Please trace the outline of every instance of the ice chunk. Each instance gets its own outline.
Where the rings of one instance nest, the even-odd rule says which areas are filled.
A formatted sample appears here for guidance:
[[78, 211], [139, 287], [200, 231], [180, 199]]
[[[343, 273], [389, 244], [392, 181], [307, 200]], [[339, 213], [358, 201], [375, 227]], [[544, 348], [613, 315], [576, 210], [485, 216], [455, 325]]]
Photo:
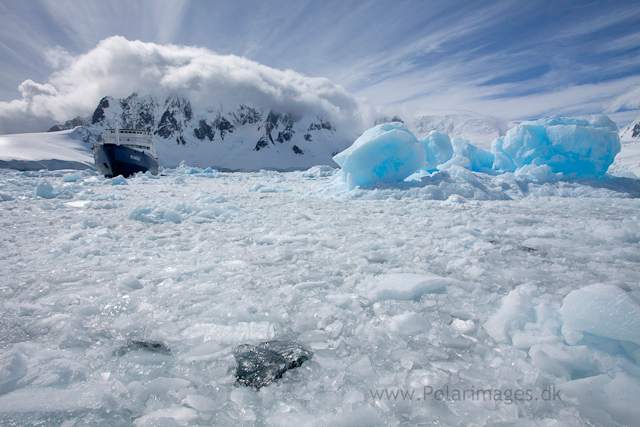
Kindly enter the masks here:
[[560, 310], [565, 324], [574, 330], [619, 340], [630, 341], [640, 345], [640, 305], [625, 291], [615, 285], [595, 284], [570, 292], [564, 299], [563, 304]]
[[[507, 132], [505, 136], [496, 139], [492, 144], [492, 151], [495, 156], [494, 168], [507, 172], [524, 173], [531, 173], [533, 169], [524, 167], [528, 165], [540, 166], [547, 165], [553, 173], [572, 174], [579, 177], [596, 177], [603, 176], [621, 148], [617, 126], [607, 116], [596, 116], [591, 121], [554, 117], [523, 123]], [[535, 171], [538, 175], [544, 171]]]
[[16, 388], [16, 383], [27, 374], [27, 361], [22, 354], [14, 350], [0, 356], [0, 394], [4, 394]]
[[454, 154], [452, 158], [445, 163], [438, 166], [437, 170], [446, 170], [450, 168], [454, 165], [460, 166], [466, 169], [477, 172], [491, 172], [494, 161], [494, 155], [490, 152], [475, 146], [465, 139], [459, 138], [455, 138], [453, 141], [453, 148]]
[[182, 405], [185, 405], [197, 410], [197, 411], [202, 412], [212, 411], [217, 409], [216, 402], [212, 399], [206, 396], [190, 394], [182, 401]]
[[637, 425], [640, 418], [640, 407], [634, 397], [640, 395], [640, 380], [618, 371], [613, 378], [605, 374], [585, 378], [566, 382], [562, 386], [562, 394], [567, 397], [576, 398], [581, 406], [604, 411], [615, 421], [623, 425]]
[[378, 413], [369, 403], [365, 403], [360, 407], [352, 411], [341, 413], [337, 415], [327, 423], [328, 425], [346, 427], [369, 426], [380, 426], [385, 425], [385, 423]]
[[583, 373], [596, 371], [596, 368], [591, 351], [587, 346], [567, 346], [560, 343], [555, 344], [537, 344], [531, 347], [529, 354], [534, 365], [535, 365], [543, 371], [554, 375], [558, 377], [563, 377], [570, 379], [574, 370]]
[[167, 209], [164, 213], [163, 218], [167, 221], [169, 221], [178, 224], [182, 222], [182, 218], [181, 214], [171, 209]]
[[288, 370], [298, 367], [311, 358], [311, 353], [306, 350], [296, 343], [280, 341], [271, 341], [269, 342], [264, 342], [256, 346], [246, 345], [239, 346], [234, 352], [234, 356], [238, 365], [236, 372], [236, 379], [240, 384], [258, 389], [268, 385], [281, 377]]
[[112, 185], [128, 185], [128, 183], [125, 177], [121, 175], [118, 175], [110, 180], [109, 183]]
[[511, 343], [511, 336], [509, 332], [513, 329], [520, 330], [524, 324], [532, 322], [536, 316], [533, 310], [532, 300], [537, 294], [537, 289], [534, 285], [528, 284], [524, 284], [519, 286], [502, 299], [501, 306], [499, 310], [483, 325], [488, 334], [498, 342], [507, 343]]
[[446, 162], [452, 158], [454, 154], [454, 152], [450, 138], [447, 134], [435, 131], [433, 131], [420, 141], [426, 152], [426, 161], [422, 169], [431, 172], [437, 171], [437, 166]]
[[409, 336], [423, 332], [428, 331], [429, 324], [425, 320], [423, 317], [415, 313], [405, 313], [398, 315], [390, 317], [389, 329], [401, 335]]
[[375, 301], [382, 300], [418, 300], [423, 294], [442, 291], [446, 286], [453, 282], [449, 279], [429, 273], [417, 274], [403, 273], [397, 274], [388, 274], [379, 276], [373, 281], [366, 286], [365, 293], [368, 298]]
[[89, 409], [97, 409], [101, 407], [105, 393], [108, 389], [108, 385], [104, 384], [90, 384], [86, 386], [63, 389], [51, 387], [37, 388], [22, 388], [7, 394], [0, 396], [0, 414], [15, 413], [40, 412], [67, 412], [84, 410]]
[[396, 183], [403, 180], [421, 168], [425, 164], [426, 153], [424, 148], [412, 133], [401, 123], [386, 123], [374, 127], [366, 131], [347, 149], [333, 157], [334, 161], [340, 165], [342, 178], [350, 188], [382, 182]]
[[201, 338], [205, 341], [215, 340], [219, 342], [228, 343], [233, 343], [250, 340], [259, 340], [272, 339], [274, 336], [274, 326], [268, 322], [239, 322], [234, 325], [224, 325], [208, 323], [200, 323], [190, 326], [181, 333], [186, 338]]
[[56, 195], [56, 193], [53, 186], [48, 180], [45, 179], [38, 183], [36, 187], [36, 195], [37, 197], [48, 198], [54, 198]]
[[174, 405], [168, 408], [155, 410], [133, 421], [133, 426], [138, 427], [175, 426], [182, 425], [187, 425], [188, 422], [198, 418], [198, 413], [196, 410], [176, 405]]
[[82, 170], [74, 173], [66, 175], [63, 177], [63, 181], [66, 182], [70, 182], [83, 181], [84, 177]]

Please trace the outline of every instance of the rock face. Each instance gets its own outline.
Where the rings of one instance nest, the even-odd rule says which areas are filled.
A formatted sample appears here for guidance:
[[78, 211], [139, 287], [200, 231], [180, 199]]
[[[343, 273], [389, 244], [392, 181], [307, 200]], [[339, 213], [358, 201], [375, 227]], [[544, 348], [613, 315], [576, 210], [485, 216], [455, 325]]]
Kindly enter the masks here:
[[237, 363], [236, 378], [237, 382], [245, 386], [251, 387], [255, 389], [259, 389], [268, 385], [280, 378], [288, 370], [298, 367], [311, 358], [312, 354], [297, 344], [292, 342], [278, 341], [264, 342], [256, 346], [246, 345], [241, 345], [235, 350], [234, 355]]
[[331, 159], [332, 154], [344, 150], [358, 135], [348, 135], [336, 128], [327, 118], [302, 116], [295, 113], [260, 109], [243, 104], [230, 108], [222, 107], [196, 112], [187, 98], [173, 96], [162, 101], [150, 95], [140, 97], [135, 92], [127, 98], [117, 99], [107, 96], [100, 101], [87, 128], [91, 133], [93, 142], [97, 142], [105, 128], [130, 128], [145, 129], [153, 134], [160, 157], [160, 163], [165, 166], [176, 166], [183, 160], [194, 166], [236, 170], [277, 169], [281, 170], [306, 168], [320, 164], [335, 165]]

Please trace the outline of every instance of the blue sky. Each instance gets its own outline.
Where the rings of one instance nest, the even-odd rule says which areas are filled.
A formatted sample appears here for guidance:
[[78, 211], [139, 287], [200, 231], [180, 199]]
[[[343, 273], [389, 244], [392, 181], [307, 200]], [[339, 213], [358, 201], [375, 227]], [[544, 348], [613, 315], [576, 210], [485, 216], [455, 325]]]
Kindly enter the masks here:
[[370, 103], [408, 114], [418, 110], [470, 110], [508, 120], [527, 119], [554, 114], [577, 116], [606, 112], [621, 126], [640, 116], [640, 6], [639, 1], [349, 1], [187, 1], [127, 1], [3, 0], [0, 4], [0, 102], [8, 103], [21, 97], [18, 87], [26, 78], [45, 85], [70, 59], [94, 49], [104, 39], [116, 35], [152, 43], [203, 47], [222, 55], [234, 54], [280, 70], [291, 69], [310, 77], [325, 77], [359, 97], [365, 97]]

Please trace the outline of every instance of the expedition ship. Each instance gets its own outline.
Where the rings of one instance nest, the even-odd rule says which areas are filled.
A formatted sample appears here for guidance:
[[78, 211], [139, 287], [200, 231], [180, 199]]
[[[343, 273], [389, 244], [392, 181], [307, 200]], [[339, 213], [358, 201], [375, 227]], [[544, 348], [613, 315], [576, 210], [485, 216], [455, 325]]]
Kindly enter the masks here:
[[158, 159], [156, 151], [153, 145], [153, 136], [148, 132], [144, 130], [130, 129], [119, 129], [106, 129], [102, 135], [102, 141], [98, 144], [94, 146], [94, 157], [96, 169], [106, 177], [111, 178], [120, 175], [127, 177], [137, 172], [144, 172], [149, 171], [155, 175], [158, 173]]

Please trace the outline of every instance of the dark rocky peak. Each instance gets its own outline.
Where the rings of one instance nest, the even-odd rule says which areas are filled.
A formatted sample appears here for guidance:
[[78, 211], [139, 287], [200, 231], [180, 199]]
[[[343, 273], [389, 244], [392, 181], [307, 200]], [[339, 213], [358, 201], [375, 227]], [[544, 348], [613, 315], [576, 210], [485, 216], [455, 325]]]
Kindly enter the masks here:
[[166, 139], [173, 137], [177, 132], [179, 135], [177, 142], [185, 145], [184, 138], [180, 138], [184, 130], [193, 117], [193, 113], [190, 101], [184, 98], [174, 96], [166, 99], [164, 106], [165, 111], [163, 113], [158, 124], [158, 129], [154, 132], [159, 136]]
[[315, 131], [326, 130], [330, 131], [332, 133], [336, 131], [329, 121], [321, 117], [317, 117], [318, 122], [311, 122], [307, 130], [307, 133], [303, 136], [306, 141], [312, 141], [313, 137], [311, 132]]
[[200, 140], [204, 140], [206, 138], [212, 142], [215, 137], [215, 128], [205, 120], [201, 119], [198, 125], [194, 130], [194, 136]]
[[95, 125], [98, 124], [102, 124], [106, 118], [105, 114], [105, 110], [109, 108], [111, 104], [109, 103], [113, 101], [113, 97], [107, 96], [102, 98], [92, 116], [91, 124]]
[[67, 121], [63, 124], [55, 125], [48, 130], [48, 132], [54, 132], [72, 129], [78, 126], [83, 126], [90, 123], [89, 119], [78, 116], [78, 117]]
[[269, 113], [265, 122], [265, 125], [270, 125], [272, 129], [278, 129], [281, 123], [284, 127], [292, 127], [294, 123], [301, 119], [295, 117], [289, 113], [284, 113], [284, 114], [273, 111], [272, 109]]
[[639, 122], [633, 127], [632, 134], [632, 138], [636, 138], [640, 137], [640, 122]]
[[328, 120], [326, 120], [320, 117], [318, 117], [318, 122], [316, 123], [312, 123], [309, 125], [308, 132], [311, 131], [316, 130], [320, 130], [324, 129], [333, 132], [335, 131], [335, 129]]
[[159, 107], [157, 100], [149, 95], [138, 100], [137, 107], [137, 116], [136, 129], [144, 129], [150, 132], [155, 129], [157, 119], [156, 118], [157, 111]]
[[246, 106], [241, 104], [236, 112], [232, 112], [230, 115], [235, 126], [243, 126], [247, 124], [254, 124], [260, 122], [262, 118], [263, 113], [255, 108]]
[[169, 111], [175, 115], [182, 115], [185, 122], [190, 121], [193, 117], [193, 112], [191, 104], [188, 99], [175, 96], [171, 96], [166, 99], [164, 105], [165, 111]]
[[[264, 124], [265, 136], [265, 146], [267, 140], [276, 146], [274, 140], [283, 143], [292, 139], [295, 132], [293, 129], [294, 122], [300, 120], [289, 113], [282, 114], [273, 111], [270, 111]], [[272, 132], [279, 129], [282, 124], [282, 130], [279, 130], [277, 135], [274, 137]], [[256, 151], [258, 151], [261, 144], [260, 140], [256, 146]]]
[[134, 118], [137, 111], [137, 101], [138, 95], [135, 91], [131, 95], [126, 98], [120, 100], [120, 105], [122, 110], [119, 119], [119, 125], [123, 128], [127, 128], [129, 129], [134, 127]]
[[[214, 118], [208, 122], [205, 118], [200, 120], [197, 127], [194, 130], [194, 136], [201, 140], [208, 139], [212, 142], [217, 132], [222, 140], [223, 140], [228, 133], [233, 133], [235, 129], [234, 124], [223, 115], [222, 110], [216, 112], [212, 111], [208, 111], [209, 114], [215, 114]], [[231, 120], [234, 120], [233, 116]]]
[[393, 116], [392, 118], [387, 117], [383, 117], [375, 120], [374, 125], [377, 125], [387, 123], [391, 123], [395, 122], [404, 123], [402, 119], [397, 116]]

